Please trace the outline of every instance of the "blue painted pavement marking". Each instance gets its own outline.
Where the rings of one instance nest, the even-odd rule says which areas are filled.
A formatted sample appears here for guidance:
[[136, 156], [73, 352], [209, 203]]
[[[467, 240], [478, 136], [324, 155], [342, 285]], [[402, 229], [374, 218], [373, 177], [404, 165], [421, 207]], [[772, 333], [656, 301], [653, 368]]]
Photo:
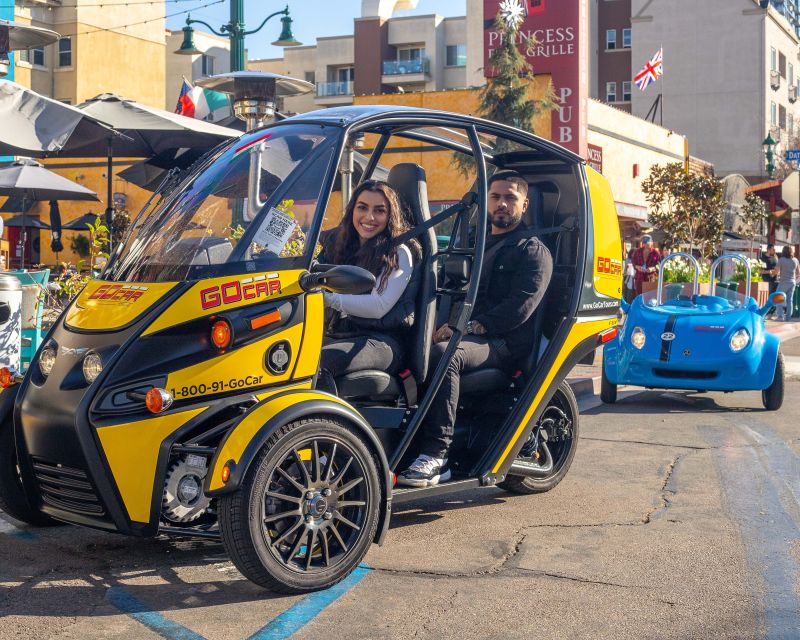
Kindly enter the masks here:
[[16, 526], [7, 520], [5, 515], [0, 515], [0, 533], [8, 535], [10, 537], [21, 540], [32, 541], [39, 541], [39, 536], [35, 533], [26, 529], [22, 529]]
[[177, 623], [166, 618], [129, 594], [123, 589], [119, 587], [113, 587], [108, 590], [106, 598], [119, 610], [168, 640], [205, 640], [204, 637]]
[[327, 607], [355, 587], [369, 572], [369, 568], [361, 564], [344, 580], [326, 590], [313, 593], [307, 596], [280, 615], [260, 630], [251, 636], [249, 640], [282, 640], [287, 639], [311, 621]]

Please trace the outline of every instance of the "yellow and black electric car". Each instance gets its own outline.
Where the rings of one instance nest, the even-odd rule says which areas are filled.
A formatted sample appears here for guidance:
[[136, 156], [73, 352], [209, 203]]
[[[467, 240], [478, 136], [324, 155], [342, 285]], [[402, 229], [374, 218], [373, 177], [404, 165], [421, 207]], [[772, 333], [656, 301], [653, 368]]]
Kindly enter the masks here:
[[[616, 333], [622, 266], [616, 211], [608, 183], [578, 156], [523, 131], [463, 115], [410, 108], [367, 106], [336, 108], [298, 116], [258, 129], [213, 151], [142, 212], [98, 279], [90, 282], [52, 327], [25, 378], [6, 387], [0, 398], [0, 509], [31, 524], [66, 522], [137, 536], [166, 534], [220, 537], [236, 566], [250, 580], [276, 590], [303, 592], [327, 587], [344, 578], [387, 533], [393, 505], [426, 496], [495, 485], [520, 494], [551, 490], [568, 472], [578, 439], [578, 410], [565, 376], [574, 364]], [[423, 489], [395, 489], [395, 470], [414, 457], [418, 430], [467, 323], [477, 293], [487, 231], [487, 176], [501, 167], [523, 173], [530, 185], [526, 222], [550, 249], [554, 260], [553, 278], [536, 316], [536, 344], [520, 371], [482, 370], [462, 377], [457, 431], [450, 458], [455, 474], [450, 482]], [[339, 222], [354, 181], [382, 175], [403, 197], [423, 251], [414, 327], [406, 334], [408, 362], [398, 378], [376, 369], [338, 378], [336, 396], [314, 390], [325, 324], [322, 289], [360, 293], [373, 287], [373, 275], [356, 268], [319, 264], [315, 258], [319, 235]], [[439, 367], [428, 370], [433, 326], [445, 320], [455, 329]]]

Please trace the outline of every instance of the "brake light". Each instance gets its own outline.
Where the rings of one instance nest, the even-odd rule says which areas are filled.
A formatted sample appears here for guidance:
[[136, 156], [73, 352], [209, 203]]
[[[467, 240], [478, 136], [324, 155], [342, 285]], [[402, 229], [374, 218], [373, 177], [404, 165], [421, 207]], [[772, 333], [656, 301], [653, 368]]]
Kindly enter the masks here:
[[618, 327], [613, 327], [613, 328], [606, 330], [602, 332], [598, 335], [598, 344], [605, 344], [609, 342], [615, 338], [618, 334]]
[[232, 339], [232, 333], [230, 324], [225, 320], [216, 320], [212, 326], [211, 333], [211, 340], [216, 348], [222, 350], [227, 348], [230, 346]]
[[152, 413], [160, 413], [169, 408], [173, 402], [173, 398], [171, 394], [164, 389], [156, 388], [151, 388], [145, 396], [145, 403], [148, 410]]

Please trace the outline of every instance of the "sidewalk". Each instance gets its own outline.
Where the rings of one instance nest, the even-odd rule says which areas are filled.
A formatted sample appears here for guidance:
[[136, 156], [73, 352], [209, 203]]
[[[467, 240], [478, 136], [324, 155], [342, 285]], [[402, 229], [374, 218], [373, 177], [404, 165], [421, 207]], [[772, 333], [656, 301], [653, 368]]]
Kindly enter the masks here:
[[[567, 375], [567, 380], [577, 397], [591, 396], [600, 392], [600, 388], [602, 365], [602, 349], [598, 349], [595, 353], [595, 360], [593, 365], [578, 365]], [[800, 336], [800, 319], [793, 319], [788, 322], [782, 322], [771, 320], [765, 321], [767, 331], [779, 337], [780, 341], [784, 342]]]

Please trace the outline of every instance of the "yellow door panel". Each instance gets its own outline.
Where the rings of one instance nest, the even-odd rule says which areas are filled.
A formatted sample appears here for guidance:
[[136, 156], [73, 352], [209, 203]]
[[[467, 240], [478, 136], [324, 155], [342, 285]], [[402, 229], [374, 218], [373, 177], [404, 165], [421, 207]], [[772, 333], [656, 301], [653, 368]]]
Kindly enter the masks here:
[[302, 347], [297, 361], [294, 378], [310, 377], [316, 374], [319, 364], [320, 353], [322, 346], [324, 323], [324, 314], [323, 297], [321, 293], [309, 294], [305, 296], [305, 326]]
[[93, 280], [87, 284], [67, 313], [65, 321], [69, 327], [87, 330], [110, 330], [122, 327], [130, 323], [175, 287], [177, 283], [121, 283]]
[[298, 295], [302, 292], [298, 282], [299, 276], [305, 271], [299, 270], [229, 276], [205, 280], [197, 283], [184, 294], [147, 328], [143, 335], [147, 335], [205, 316], [238, 308], [259, 302], [269, 301]]
[[615, 298], [621, 298], [622, 292], [623, 271], [622, 254], [618, 219], [615, 202], [608, 182], [603, 176], [587, 166], [587, 175], [591, 198], [593, 219], [594, 245], [593, 282], [596, 293]]
[[348, 403], [334, 396], [314, 391], [300, 391], [280, 396], [268, 401], [252, 410], [233, 430], [226, 439], [216, 458], [217, 462], [211, 473], [209, 489], [214, 490], [221, 489], [224, 485], [221, 478], [221, 472], [224, 465], [231, 460], [238, 464], [246, 448], [261, 428], [273, 417], [288, 407], [308, 401], [317, 400], [326, 400], [336, 402], [348, 408], [357, 413]]
[[514, 445], [518, 440], [536, 409], [542, 401], [542, 397], [563, 364], [572, 352], [580, 343], [589, 338], [617, 325], [618, 320], [614, 318], [587, 322], [578, 322], [573, 326], [555, 360], [552, 367], [546, 376], [542, 385], [501, 456], [492, 469], [492, 473], [497, 473], [506, 459]]
[[132, 521], [146, 523], [150, 520], [151, 501], [160, 446], [167, 437], [203, 411], [204, 407], [135, 422], [98, 428], [98, 435], [117, 487], [124, 503], [129, 517]]
[[176, 401], [213, 394], [241, 391], [287, 380], [292, 376], [293, 363], [291, 361], [283, 374], [275, 375], [267, 370], [264, 363], [266, 353], [270, 346], [280, 341], [289, 341], [293, 360], [300, 349], [303, 330], [303, 324], [297, 324], [256, 342], [223, 354], [217, 357], [169, 374], [166, 388]]

